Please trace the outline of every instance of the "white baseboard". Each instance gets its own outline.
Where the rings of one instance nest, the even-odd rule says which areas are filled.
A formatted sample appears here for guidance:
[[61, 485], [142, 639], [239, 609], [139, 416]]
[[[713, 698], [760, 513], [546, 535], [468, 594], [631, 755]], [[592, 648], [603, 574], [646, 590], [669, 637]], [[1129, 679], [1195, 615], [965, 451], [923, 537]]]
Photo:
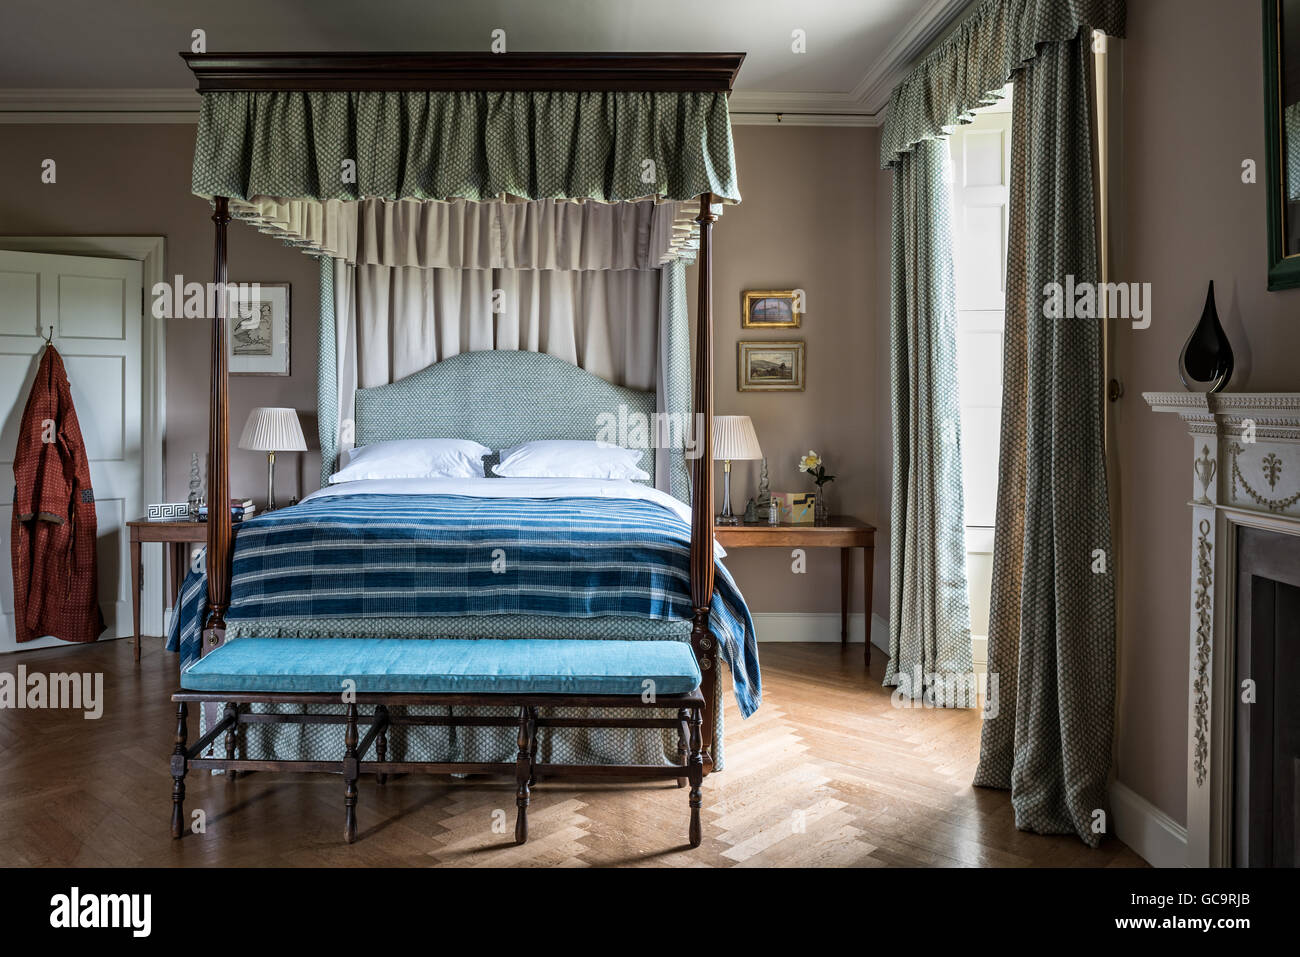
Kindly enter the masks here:
[[1154, 867], [1185, 867], [1187, 852], [1187, 830], [1154, 805], [1118, 780], [1110, 785], [1109, 793], [1113, 818], [1113, 833], [1136, 853]]
[[[840, 642], [840, 615], [836, 613], [752, 613], [759, 642]], [[871, 638], [873, 646], [888, 652], [888, 621], [873, 613]], [[972, 649], [976, 672], [983, 672], [987, 664], [987, 636], [972, 636]], [[849, 617], [849, 642], [863, 642], [863, 613], [852, 613]]]
[[[816, 642], [839, 643], [841, 639], [841, 617], [839, 613], [752, 613], [759, 642]], [[888, 625], [880, 616], [872, 614], [872, 645], [883, 650], [888, 650]], [[864, 613], [853, 613], [849, 615], [849, 642], [862, 643], [864, 639]]]

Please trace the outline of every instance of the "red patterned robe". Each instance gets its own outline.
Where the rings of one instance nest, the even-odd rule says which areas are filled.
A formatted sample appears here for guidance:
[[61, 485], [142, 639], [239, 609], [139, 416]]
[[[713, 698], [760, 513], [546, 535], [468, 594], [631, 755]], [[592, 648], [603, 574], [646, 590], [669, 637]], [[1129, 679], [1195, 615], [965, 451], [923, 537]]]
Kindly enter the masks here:
[[16, 485], [12, 526], [12, 557], [18, 643], [47, 635], [74, 642], [93, 642], [105, 628], [97, 597], [96, 546], [96, 514], [87, 458], [62, 359], [52, 346], [46, 348], [22, 418], [14, 464]]

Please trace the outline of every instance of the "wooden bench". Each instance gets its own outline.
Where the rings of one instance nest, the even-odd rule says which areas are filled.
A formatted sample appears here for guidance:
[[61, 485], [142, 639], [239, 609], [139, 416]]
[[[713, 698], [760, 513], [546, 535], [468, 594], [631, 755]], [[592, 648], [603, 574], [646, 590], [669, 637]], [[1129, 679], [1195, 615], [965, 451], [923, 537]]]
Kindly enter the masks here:
[[[703, 705], [698, 664], [689, 644], [672, 641], [477, 640], [244, 638], [228, 642], [197, 661], [182, 674], [173, 754], [172, 837], [183, 836], [185, 777], [189, 769], [219, 769], [235, 774], [244, 771], [317, 771], [344, 776], [345, 840], [351, 844], [356, 838], [357, 781], [362, 773], [374, 773], [381, 786], [389, 773], [512, 774], [517, 786], [515, 844], [526, 842], [531, 788], [544, 779], [607, 777], [676, 780], [679, 788], [689, 783], [689, 846], [700, 845], [703, 766], [701, 727]], [[679, 765], [564, 765], [537, 762], [538, 730], [554, 728], [625, 728], [677, 730]], [[410, 725], [516, 727], [518, 749], [514, 762], [387, 761], [388, 729]], [[343, 724], [342, 760], [256, 760], [237, 756], [237, 726], [255, 723]], [[676, 709], [675, 717], [565, 718], [539, 715], [539, 707]], [[394, 714], [388, 709], [404, 705], [509, 706], [517, 717]], [[220, 718], [194, 745], [188, 742], [189, 703], [225, 705]], [[263, 704], [342, 705], [342, 711], [330, 714], [280, 714], [250, 711], [248, 706]], [[225, 757], [203, 757], [203, 752], [224, 734]]]

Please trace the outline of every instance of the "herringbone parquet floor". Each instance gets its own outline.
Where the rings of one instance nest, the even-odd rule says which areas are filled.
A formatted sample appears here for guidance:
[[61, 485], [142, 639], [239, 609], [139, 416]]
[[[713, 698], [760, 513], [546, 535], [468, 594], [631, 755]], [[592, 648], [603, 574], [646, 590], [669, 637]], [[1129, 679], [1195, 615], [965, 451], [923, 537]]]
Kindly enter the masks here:
[[254, 774], [233, 782], [198, 772], [188, 776], [187, 812], [198, 807], [207, 814], [207, 833], [172, 842], [168, 830], [171, 782], [165, 761], [171, 748], [176, 661], [149, 638], [137, 671], [128, 641], [10, 656], [0, 671], [104, 671], [104, 715], [89, 721], [76, 711], [0, 710], [0, 865], [165, 866], [353, 865], [536, 866], [1133, 866], [1144, 862], [1113, 838], [1094, 852], [1073, 837], [1043, 837], [1015, 831], [1007, 794], [970, 787], [978, 752], [979, 718], [969, 711], [896, 710], [879, 682], [882, 656], [876, 653], [871, 677], [863, 673], [860, 648], [843, 654], [838, 645], [761, 645], [766, 703], [754, 717], [742, 723], [729, 701], [726, 770], [705, 779], [704, 846], [686, 849], [687, 793], [670, 785], [548, 783], [534, 790], [529, 843], [513, 847], [513, 785], [509, 782], [402, 776], [382, 788], [369, 778], [361, 780], [358, 843], [342, 844], [342, 781], [335, 776]]

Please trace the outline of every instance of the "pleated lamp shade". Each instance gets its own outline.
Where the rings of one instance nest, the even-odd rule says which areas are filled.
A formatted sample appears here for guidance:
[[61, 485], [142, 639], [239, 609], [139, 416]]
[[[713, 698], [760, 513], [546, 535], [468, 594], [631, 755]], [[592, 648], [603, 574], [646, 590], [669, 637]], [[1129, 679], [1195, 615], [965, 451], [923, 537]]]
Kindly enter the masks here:
[[252, 410], [241, 435], [238, 445], [241, 449], [267, 451], [305, 451], [307, 447], [296, 411], [291, 408], [260, 407]]
[[762, 458], [762, 452], [750, 417], [742, 415], [715, 415], [713, 419], [713, 456], [715, 460], [749, 460]]

